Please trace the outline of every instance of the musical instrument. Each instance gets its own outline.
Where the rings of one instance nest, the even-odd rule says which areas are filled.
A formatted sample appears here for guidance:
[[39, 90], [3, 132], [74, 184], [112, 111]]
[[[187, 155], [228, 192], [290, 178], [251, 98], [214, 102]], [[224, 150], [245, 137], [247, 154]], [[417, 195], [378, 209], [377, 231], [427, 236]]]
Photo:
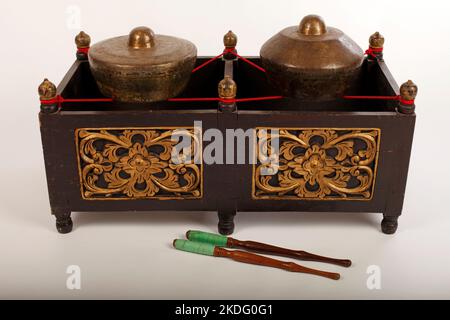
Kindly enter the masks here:
[[308, 15], [302, 19], [299, 26], [287, 27], [271, 38], [262, 46], [260, 53], [262, 64], [266, 70], [270, 82], [276, 87], [282, 91], [285, 96], [308, 100], [329, 100], [340, 98], [353, 84], [358, 83], [360, 70], [364, 57], [362, 49], [350, 38], [340, 30], [326, 25], [323, 19], [316, 15]]
[[128, 36], [121, 36], [99, 42], [91, 47], [88, 54], [90, 67], [94, 77], [102, 94], [117, 101], [140, 103], [147, 102], [162, 101], [175, 96], [182, 92], [188, 82], [196, 60], [197, 51], [195, 45], [186, 40], [170, 36], [154, 34], [152, 30], [146, 27], [137, 27], [131, 31]]
[[[319, 16], [306, 16], [300, 25], [283, 30], [261, 48], [261, 57], [240, 56], [236, 34], [230, 31], [223, 36], [223, 50], [207, 57], [196, 57], [196, 47], [188, 41], [172, 37], [156, 35], [148, 28], [139, 27], [126, 36], [110, 39], [90, 46], [90, 35], [81, 31], [75, 38], [77, 59], [57, 86], [46, 78], [39, 87], [39, 117], [51, 209], [58, 232], [67, 233], [72, 230], [71, 212], [203, 211], [218, 212], [218, 232], [227, 236], [235, 230], [234, 218], [237, 212], [312, 212], [382, 213], [381, 230], [387, 234], [395, 233], [402, 210], [415, 122], [417, 86], [410, 80], [398, 86], [383, 57], [384, 38], [378, 31], [371, 35], [365, 52], [339, 30], [327, 26]], [[184, 161], [172, 161], [172, 151], [177, 151], [173, 135], [193, 145], [192, 152], [183, 155]], [[251, 250], [264, 249], [276, 254], [287, 254], [304, 259], [321, 257], [258, 245], [253, 244]], [[247, 135], [237, 143], [216, 144], [216, 134], [228, 140], [230, 130]], [[242, 164], [240, 153], [255, 161]], [[398, 50], [406, 50], [387, 42]]]
[[189, 230], [186, 234], [187, 239], [198, 242], [209, 243], [219, 247], [236, 248], [240, 248], [265, 254], [270, 254], [283, 256], [308, 261], [314, 261], [334, 264], [345, 267], [351, 266], [352, 262], [348, 259], [338, 259], [317, 255], [301, 250], [293, 250], [253, 241], [244, 241], [216, 234], [193, 230]]
[[340, 278], [340, 274], [305, 267], [295, 263], [291, 262], [282, 261], [243, 251], [237, 250], [227, 250], [209, 243], [196, 242], [188, 240], [178, 239], [173, 241], [173, 245], [176, 249], [189, 252], [212, 256], [229, 258], [235, 261], [240, 262], [277, 268], [293, 272], [305, 273], [325, 277], [330, 279], [337, 280]]

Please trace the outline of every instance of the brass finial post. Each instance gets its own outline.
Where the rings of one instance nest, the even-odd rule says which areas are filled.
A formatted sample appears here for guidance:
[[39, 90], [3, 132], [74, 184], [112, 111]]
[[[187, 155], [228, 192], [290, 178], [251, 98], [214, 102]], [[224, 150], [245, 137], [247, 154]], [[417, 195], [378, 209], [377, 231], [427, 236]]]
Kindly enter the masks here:
[[76, 56], [78, 60], [87, 60], [88, 58], [88, 53], [90, 45], [91, 40], [90, 36], [83, 31], [81, 31], [75, 38], [75, 43], [77, 47], [77, 51]]
[[417, 95], [418, 89], [417, 85], [413, 82], [413, 81], [409, 80], [407, 82], [403, 83], [400, 87], [400, 98], [398, 110], [401, 113], [406, 114], [410, 114], [414, 113], [415, 109], [415, 99]]
[[366, 52], [368, 56], [367, 57], [368, 60], [376, 60], [374, 59], [382, 60], [383, 58], [383, 50], [385, 38], [378, 32], [373, 33], [369, 38], [369, 48]]
[[[222, 99], [219, 104], [219, 107], [221, 111], [234, 111], [236, 107], [236, 103], [232, 100], [236, 98], [237, 88], [237, 86], [234, 80], [229, 75], [225, 75], [224, 79], [219, 82], [218, 87], [218, 94], [220, 99]], [[226, 100], [231, 100], [229, 101]]]
[[[225, 51], [230, 51], [236, 53], [236, 49], [235, 48], [237, 44], [237, 39], [238, 41], [237, 35], [230, 30], [225, 34], [223, 38], [223, 42], [225, 47]], [[223, 57], [224, 59], [229, 60], [233, 60], [237, 59], [235, 55], [226, 52]]]
[[236, 96], [237, 90], [237, 86], [235, 82], [230, 76], [226, 75], [225, 75], [224, 79], [219, 82], [218, 89], [218, 93], [220, 98], [223, 99], [234, 99]]
[[45, 78], [43, 82], [39, 85], [38, 90], [39, 95], [41, 103], [41, 111], [45, 113], [52, 113], [57, 111], [58, 107], [56, 86], [51, 82], [47, 79]]

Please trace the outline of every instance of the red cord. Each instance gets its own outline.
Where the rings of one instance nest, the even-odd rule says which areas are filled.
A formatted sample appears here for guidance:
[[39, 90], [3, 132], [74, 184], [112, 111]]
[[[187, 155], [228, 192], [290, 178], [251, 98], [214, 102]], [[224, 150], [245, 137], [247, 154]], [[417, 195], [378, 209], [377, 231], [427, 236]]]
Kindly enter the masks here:
[[[282, 99], [282, 96], [268, 96], [264, 97], [245, 98], [235, 99], [224, 99], [216, 97], [208, 98], [173, 98], [167, 100], [173, 102], [190, 101], [218, 101], [228, 103], [255, 101], [269, 100], [278, 99]], [[44, 100], [40, 100], [41, 104], [44, 105], [58, 104], [58, 106], [65, 102], [111, 102], [114, 100], [110, 98], [102, 98], [70, 99], [66, 99], [59, 95], [52, 99]]]
[[342, 98], [347, 99], [366, 99], [383, 100], [399, 100], [399, 96], [345, 96]]
[[90, 47], [85, 47], [83, 48], [77, 48], [77, 53], [81, 53], [88, 54], [89, 48]]
[[[193, 101], [217, 101], [227, 103], [245, 102], [252, 101], [258, 101], [278, 99], [282, 99], [282, 96], [268, 96], [264, 97], [245, 98], [235, 99], [209, 98], [171, 98], [167, 100], [172, 102]], [[226, 48], [222, 53], [210, 59], [193, 69], [192, 72], [193, 73], [203, 68], [214, 61], [220, 58], [226, 54], [231, 54], [242, 60], [252, 66], [263, 72], [266, 72], [266, 70], [245, 58], [239, 55], [235, 52], [235, 48]], [[40, 100], [41, 104], [44, 105], [58, 104], [58, 108], [63, 102], [111, 102], [114, 100], [110, 98], [78, 99], [66, 99], [59, 95], [52, 99], [44, 100]], [[77, 52], [87, 54], [89, 50], [89, 47], [85, 48], [78, 48]]]
[[395, 100], [405, 105], [413, 105], [415, 102], [415, 100], [405, 100], [401, 98], [401, 96], [397, 95], [399, 96], [345, 96], [342, 98], [347, 99], [364, 99], [369, 100], [367, 99], [380, 100]]
[[405, 100], [401, 98], [399, 98], [399, 102], [404, 105], [413, 105], [415, 102], [415, 100]]
[[[281, 99], [284, 97], [282, 96], [268, 96], [264, 97], [260, 97], [244, 98], [234, 99], [233, 98], [234, 102], [242, 102], [255, 101], [270, 100]], [[227, 101], [229, 100], [225, 100], [225, 102]]]
[[[211, 98], [171, 98], [166, 101], [175, 102], [184, 102], [193, 101], [197, 102], [206, 101], [218, 101], [226, 103], [231, 103], [253, 101], [257, 101], [278, 99], [282, 99], [282, 96], [269, 96], [265, 97], [259, 97], [247, 98], [233, 99]], [[193, 69], [191, 73], [194, 73], [226, 54], [231, 54], [257, 69], [263, 72], [266, 72], [266, 70], [258, 65], [243, 57], [236, 53], [235, 48], [225, 48], [225, 50], [220, 54], [210, 59]]]
[[250, 65], [263, 72], [266, 72], [266, 70], [258, 65], [245, 58], [234, 52], [229, 52], [233, 55], [242, 60]]
[[181, 102], [198, 101], [220, 101], [220, 98], [216, 97], [213, 97], [209, 98], [171, 98], [167, 99], [167, 101], [174, 102]]
[[198, 66], [192, 70], [192, 74], [206, 66], [212, 62], [220, 58], [224, 55], [227, 54], [231, 54], [242, 60], [257, 69], [263, 72], [266, 72], [266, 70], [260, 66], [241, 56], [235, 52], [235, 48], [226, 48], [222, 53], [208, 60], [202, 64]]
[[72, 99], [66, 99], [59, 95], [57, 95], [54, 99], [42, 100], [40, 100], [41, 104], [44, 105], [58, 104], [58, 108], [62, 103], [67, 102], [111, 102], [114, 100], [110, 98], [100, 98]]
[[216, 55], [218, 56], [212, 58], [200, 65], [193, 69], [192, 72], [193, 73], [201, 69], [207, 65], [223, 56], [223, 55], [228, 52], [225, 51], [223, 52], [219, 55]]
[[212, 101], [217, 101], [227, 103], [245, 102], [252, 101], [272, 100], [277, 99], [281, 99], [284, 97], [282, 96], [268, 96], [264, 97], [256, 97], [248, 98], [228, 99], [224, 99], [216, 97], [206, 98], [174, 98], [168, 99], [168, 101], [173, 102], [191, 102]]
[[369, 55], [373, 57], [373, 58], [377, 58], [376, 52], [377, 53], [381, 53], [383, 52], [383, 48], [379, 48], [369, 47], [365, 52], [366, 55]]

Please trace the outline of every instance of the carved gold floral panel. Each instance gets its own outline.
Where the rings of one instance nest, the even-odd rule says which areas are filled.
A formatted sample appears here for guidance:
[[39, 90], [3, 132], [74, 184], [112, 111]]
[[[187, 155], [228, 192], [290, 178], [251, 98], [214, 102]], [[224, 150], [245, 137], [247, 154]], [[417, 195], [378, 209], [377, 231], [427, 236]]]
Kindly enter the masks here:
[[373, 195], [377, 166], [381, 129], [342, 129], [326, 128], [308, 129], [294, 128], [256, 128], [256, 135], [257, 139], [256, 146], [257, 162], [254, 166], [253, 175], [252, 197], [256, 199], [289, 200], [370, 200]]
[[[192, 126], [184, 128], [115, 128], [93, 129], [82, 128], [75, 131], [82, 198], [88, 200], [117, 200], [140, 199], [195, 199], [202, 198], [201, 133], [196, 132]], [[182, 152], [176, 153], [174, 147], [182, 139], [190, 139], [190, 145]]]

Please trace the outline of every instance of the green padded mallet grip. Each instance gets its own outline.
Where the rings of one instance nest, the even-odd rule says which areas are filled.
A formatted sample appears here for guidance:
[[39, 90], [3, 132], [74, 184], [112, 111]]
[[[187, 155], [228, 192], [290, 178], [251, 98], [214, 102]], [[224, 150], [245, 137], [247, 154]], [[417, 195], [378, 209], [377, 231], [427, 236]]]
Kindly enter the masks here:
[[214, 252], [215, 246], [211, 244], [191, 241], [187, 240], [177, 239], [173, 241], [173, 245], [176, 249], [193, 253], [196, 253], [205, 255], [214, 256]]
[[228, 237], [217, 234], [205, 232], [194, 230], [189, 230], [186, 234], [187, 239], [193, 241], [212, 244], [216, 246], [222, 247], [226, 247], [227, 245]]

